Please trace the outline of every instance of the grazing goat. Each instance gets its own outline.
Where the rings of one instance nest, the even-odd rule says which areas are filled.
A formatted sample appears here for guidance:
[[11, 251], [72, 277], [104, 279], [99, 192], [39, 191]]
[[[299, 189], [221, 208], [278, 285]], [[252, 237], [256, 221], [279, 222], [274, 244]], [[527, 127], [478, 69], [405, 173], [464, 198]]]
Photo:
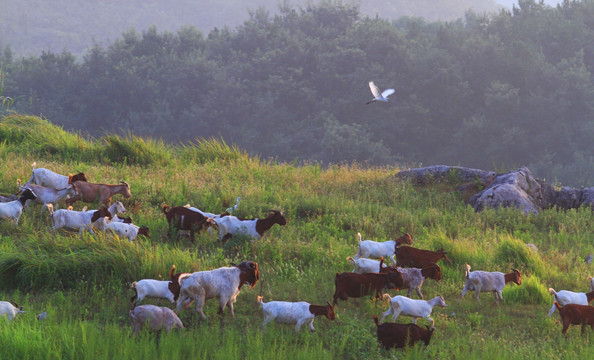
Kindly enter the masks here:
[[[557, 292], [552, 288], [549, 288], [549, 293], [554, 296], [555, 301], [562, 306], [570, 304], [588, 305], [594, 298], [594, 290], [587, 293], [580, 292], [580, 293], [564, 290]], [[548, 318], [552, 315], [556, 307], [554, 303], [548, 314]]]
[[184, 328], [183, 324], [175, 312], [168, 308], [151, 305], [140, 305], [129, 311], [129, 315], [134, 333], [141, 331], [145, 323], [148, 323], [150, 330], [159, 331], [164, 327], [167, 333], [173, 328], [183, 329]]
[[425, 345], [429, 345], [434, 329], [432, 329], [427, 326], [425, 329], [415, 324], [409, 324], [387, 323], [379, 324], [378, 317], [374, 315], [373, 318], [377, 328], [377, 333], [378, 343], [386, 349], [397, 348], [403, 348], [407, 346], [413, 346], [418, 341], [423, 341]]
[[23, 210], [23, 208], [27, 200], [35, 200], [36, 196], [33, 191], [29, 189], [25, 189], [18, 200], [10, 201], [11, 202], [0, 203], [0, 219], [12, 219], [15, 225], [18, 226], [18, 222]]
[[367, 258], [374, 258], [389, 257], [394, 265], [396, 262], [394, 257], [396, 249], [403, 244], [412, 244], [412, 239], [411, 235], [407, 233], [395, 240], [390, 240], [383, 242], [377, 242], [370, 240], [366, 240], [362, 241], [362, 237], [360, 233], [357, 233], [358, 236], [359, 246], [358, 250], [354, 258], [356, 260], [362, 257]]
[[42, 204], [41, 213], [50, 203], [52, 206], [56, 205], [59, 201], [68, 195], [76, 195], [76, 192], [72, 184], [68, 184], [65, 188], [58, 189], [31, 184], [25, 186], [21, 186], [21, 180], [18, 178], [17, 183], [19, 187], [22, 191], [27, 188], [31, 190], [35, 193], [37, 197], [34, 202], [38, 204]]
[[441, 268], [436, 264], [429, 265], [421, 269], [415, 268], [400, 268], [388, 267], [382, 268], [383, 263], [383, 259], [381, 259], [378, 269], [380, 273], [385, 273], [397, 270], [400, 272], [403, 278], [403, 284], [399, 289], [408, 289], [407, 297], [411, 297], [413, 289], [414, 289], [422, 300], [424, 298], [420, 288], [423, 284], [425, 279], [430, 278], [438, 282], [441, 280], [442, 276]]
[[203, 227], [206, 228], [212, 226], [216, 228], [217, 226], [216, 222], [210, 218], [205, 217], [200, 213], [181, 206], [178, 206], [170, 208], [166, 203], [162, 208], [169, 225], [169, 233], [170, 235], [173, 227], [179, 230], [183, 230], [190, 231], [190, 237], [192, 242], [196, 241], [194, 235], [196, 231], [200, 231]]
[[396, 249], [397, 267], [404, 267], [423, 268], [433, 263], [437, 263], [440, 259], [445, 258], [446, 261], [451, 262], [443, 249], [436, 251], [425, 250], [407, 246], [403, 246]]
[[224, 267], [212, 270], [206, 271], [195, 272], [181, 280], [181, 284], [180, 295], [177, 301], [176, 312], [180, 312], [183, 304], [188, 304], [195, 300], [196, 311], [206, 320], [206, 316], [202, 310], [206, 300], [217, 297], [219, 301], [219, 314], [223, 314], [225, 307], [228, 307], [233, 318], [235, 318], [233, 305], [243, 285], [247, 283], [253, 288], [259, 279], [259, 274], [257, 262], [246, 261], [231, 267]]
[[283, 214], [277, 210], [269, 210], [270, 214], [264, 219], [240, 219], [234, 216], [221, 216], [217, 222], [219, 233], [219, 241], [225, 242], [235, 234], [239, 235], [240, 234], [246, 235], [254, 239], [260, 239], [266, 231], [270, 229], [274, 224], [278, 224], [282, 226], [286, 225], [287, 221]]
[[74, 175], [70, 174], [67, 176], [56, 173], [50, 170], [44, 168], [40, 168], [36, 169], [36, 165], [35, 161], [32, 165], [32, 175], [25, 185], [26, 186], [34, 183], [41, 186], [50, 187], [56, 189], [62, 189], [67, 187], [71, 183], [75, 181], [88, 181], [84, 173], [80, 172]]
[[145, 226], [140, 227], [136, 225], [130, 223], [126, 223], [114, 221], [110, 220], [107, 216], [99, 219], [92, 223], [93, 227], [95, 227], [101, 231], [105, 232], [109, 232], [113, 233], [122, 238], [126, 238], [130, 241], [136, 240], [137, 236], [142, 235], [150, 238], [149, 228]]
[[79, 230], [81, 234], [83, 230], [88, 229], [92, 231], [91, 228], [92, 223], [101, 218], [108, 217], [110, 219], [118, 213], [125, 213], [126, 210], [122, 203], [118, 201], [113, 203], [109, 208], [102, 207], [97, 210], [76, 211], [63, 209], [57, 210], [54, 212], [52, 207], [48, 208], [52, 217], [52, 231], [62, 228], [70, 230]]
[[390, 308], [382, 314], [382, 322], [385, 317], [392, 314], [392, 321], [395, 321], [400, 314], [413, 317], [413, 323], [416, 324], [417, 318], [425, 318], [431, 322], [431, 328], [434, 329], [434, 320], [430, 317], [433, 307], [438, 305], [443, 308], [447, 306], [444, 299], [441, 295], [429, 300], [417, 300], [398, 295], [392, 298], [391, 298], [389, 294], [384, 294], [383, 299], [390, 299]]
[[572, 304], [568, 304], [564, 306], [560, 306], [555, 300], [554, 304], [559, 311], [561, 318], [563, 326], [562, 333], [565, 335], [570, 325], [583, 325], [581, 330], [583, 334], [587, 325], [589, 325], [594, 331], [594, 307], [586, 305]]
[[21, 313], [25, 313], [26, 312], [22, 310], [22, 307], [19, 307], [14, 305], [9, 302], [5, 301], [0, 301], [0, 317], [6, 315], [6, 319], [10, 321], [14, 319], [16, 315]]
[[[360, 258], [356, 260], [351, 257], [345, 258], [352, 263], [354, 267], [352, 272], [361, 274], [368, 273], [378, 273], [380, 266], [380, 261], [371, 259], [364, 258]], [[385, 268], [385, 265], [381, 267]]]
[[79, 181], [76, 181], [72, 183], [77, 193], [76, 196], [66, 200], [66, 205], [71, 205], [79, 200], [89, 203], [97, 202], [98, 204], [102, 204], [106, 206], [110, 205], [112, 197], [117, 194], [121, 194], [126, 198], [131, 198], [131, 193], [129, 184], [123, 181], [119, 184], [113, 185], [98, 183], [91, 183]]
[[474, 271], [470, 271], [471, 268], [469, 264], [466, 264], [465, 277], [465, 284], [458, 301], [459, 303], [468, 290], [475, 291], [475, 298], [480, 304], [479, 296], [481, 292], [493, 292], [495, 299], [495, 304], [497, 304], [503, 300], [502, 295], [502, 291], [506, 283], [513, 281], [518, 285], [521, 285], [521, 273], [516, 269], [512, 269], [512, 272], [505, 274], [501, 272]]
[[336, 273], [335, 278], [335, 292], [333, 298], [333, 306], [337, 303], [339, 299], [346, 301], [349, 297], [354, 298], [362, 297], [369, 294], [373, 291], [375, 291], [375, 298], [379, 299], [383, 289], [390, 289], [394, 288], [398, 289], [402, 285], [403, 281], [401, 274], [397, 271], [386, 274], [372, 273], [361, 274], [345, 272], [343, 273]]
[[[130, 285], [136, 294], [130, 298], [133, 308], [146, 297], [169, 300], [171, 303], [175, 303], [179, 294], [179, 277], [183, 274], [174, 275], [175, 265], [173, 265], [169, 273], [170, 281], [165, 281], [150, 279], [144, 279], [137, 281], [135, 281]], [[173, 282], [178, 286], [171, 286]]]
[[308, 324], [311, 331], [315, 331], [313, 323], [316, 316], [324, 316], [330, 320], [335, 320], [334, 306], [327, 302], [327, 305], [313, 305], [304, 301], [299, 302], [271, 301], [265, 304], [262, 300], [262, 296], [258, 296], [257, 301], [261, 306], [265, 318], [262, 324], [262, 329], [267, 324], [274, 320], [278, 323], [291, 324], [295, 324], [295, 331], [298, 332], [303, 324]]

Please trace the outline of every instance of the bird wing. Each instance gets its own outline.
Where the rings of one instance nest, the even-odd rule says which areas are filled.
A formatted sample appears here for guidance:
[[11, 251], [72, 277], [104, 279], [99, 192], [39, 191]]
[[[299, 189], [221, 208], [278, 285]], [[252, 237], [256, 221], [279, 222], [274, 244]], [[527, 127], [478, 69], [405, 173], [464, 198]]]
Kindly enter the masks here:
[[394, 93], [395, 91], [394, 89], [390, 88], [391, 89], [387, 89], [383, 91], [381, 95], [382, 95], [382, 97], [386, 98], [390, 95]]
[[374, 83], [373, 81], [370, 81], [369, 84], [370, 89], [374, 97], [380, 97], [381, 95], [379, 89]]

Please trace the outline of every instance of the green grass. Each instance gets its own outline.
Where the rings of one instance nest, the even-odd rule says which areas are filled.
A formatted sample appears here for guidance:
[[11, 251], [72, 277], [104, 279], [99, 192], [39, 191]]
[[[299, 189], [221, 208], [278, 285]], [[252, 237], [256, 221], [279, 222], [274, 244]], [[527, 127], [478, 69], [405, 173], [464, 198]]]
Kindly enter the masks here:
[[[0, 299], [22, 304], [27, 312], [9, 324], [0, 318], [0, 358], [39, 359], [165, 359], [188, 358], [211, 359], [429, 359], [562, 359], [591, 358], [594, 353], [592, 330], [581, 336], [579, 327], [571, 327], [566, 337], [562, 335], [558, 314], [546, 317], [552, 303], [548, 288], [588, 291], [586, 277], [594, 271], [582, 258], [594, 250], [592, 214], [584, 209], [561, 212], [549, 209], [534, 217], [512, 209], [489, 210], [476, 214], [451, 187], [416, 187], [395, 178], [398, 168], [368, 168], [357, 164], [323, 167], [313, 163], [297, 167], [251, 157], [241, 150], [213, 139], [175, 147], [133, 136], [87, 139], [63, 131], [45, 120], [15, 115], [0, 120], [0, 193], [16, 193], [16, 178], [29, 179], [32, 163], [64, 174], [83, 170], [90, 181], [114, 183], [124, 180], [131, 184], [132, 199], [121, 199], [136, 224], [149, 226], [152, 237], [133, 241], [61, 231], [51, 234], [49, 216], [34, 205], [25, 210], [18, 227], [0, 221]], [[333, 298], [335, 273], [353, 269], [345, 259], [356, 252], [358, 231], [367, 239], [391, 240], [406, 232], [413, 234], [414, 247], [447, 250], [451, 265], [442, 261], [443, 279], [439, 284], [429, 279], [422, 287], [427, 299], [442, 294], [449, 306], [432, 313], [437, 328], [431, 346], [418, 345], [411, 349], [386, 351], [378, 348], [372, 316], [386, 311], [387, 303], [366, 298], [342, 301], [336, 306], [337, 319], [332, 322], [322, 317], [315, 320], [316, 333], [303, 330], [296, 335], [292, 326], [270, 323], [264, 332], [260, 327], [262, 315], [255, 298], [261, 293], [265, 300], [303, 300], [320, 305]], [[132, 337], [128, 316], [131, 281], [143, 278], [166, 278], [172, 263], [182, 272], [216, 268], [246, 260], [259, 262], [262, 281], [254, 288], [243, 288], [237, 300], [235, 320], [227, 312], [220, 318], [215, 299], [206, 303], [207, 322], [189, 310], [179, 315], [186, 328], [166, 334], [143, 333]], [[258, 242], [239, 237], [222, 246], [208, 231], [197, 235], [194, 244], [186, 237], [170, 237], [161, 205], [191, 205], [217, 213], [235, 203], [236, 196], [241, 196], [238, 217], [262, 217], [268, 209], [281, 209], [289, 221], [286, 227], [275, 226]], [[494, 307], [492, 294], [482, 294], [480, 304], [469, 294], [458, 304], [458, 297], [463, 286], [465, 262], [474, 270], [507, 271], [516, 266], [522, 273], [522, 285], [509, 284], [503, 291], [504, 303]], [[48, 319], [37, 322], [35, 315], [47, 311]], [[536, 244], [537, 252], [526, 248], [525, 243]], [[402, 316], [396, 322], [409, 323], [411, 318]]]

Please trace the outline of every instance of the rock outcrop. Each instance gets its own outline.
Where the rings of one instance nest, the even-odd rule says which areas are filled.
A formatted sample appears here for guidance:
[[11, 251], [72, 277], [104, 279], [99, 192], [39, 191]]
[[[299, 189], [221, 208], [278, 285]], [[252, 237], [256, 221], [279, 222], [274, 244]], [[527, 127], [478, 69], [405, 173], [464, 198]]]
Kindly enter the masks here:
[[563, 187], [559, 190], [541, 180], [534, 178], [527, 167], [522, 167], [517, 170], [501, 174], [489, 171], [453, 166], [438, 165], [427, 167], [400, 171], [397, 175], [398, 178], [410, 180], [414, 185], [421, 185], [439, 182], [457, 183], [459, 191], [468, 192], [473, 191], [467, 202], [478, 212], [486, 208], [513, 207], [520, 209], [526, 213], [537, 213], [543, 209], [551, 208], [568, 209], [576, 209], [582, 206], [594, 207], [594, 187], [578, 189]]

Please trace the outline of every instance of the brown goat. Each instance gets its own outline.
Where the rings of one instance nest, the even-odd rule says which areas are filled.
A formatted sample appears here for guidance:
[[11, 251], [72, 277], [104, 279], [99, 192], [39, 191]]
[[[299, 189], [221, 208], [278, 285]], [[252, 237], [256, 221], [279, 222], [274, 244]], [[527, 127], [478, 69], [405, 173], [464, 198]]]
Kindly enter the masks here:
[[584, 333], [587, 325], [589, 325], [594, 331], [594, 307], [588, 305], [568, 304], [564, 306], [560, 306], [556, 301], [554, 303], [559, 311], [561, 318], [563, 326], [562, 333], [566, 334], [568, 329], [570, 325], [582, 325], [581, 330], [582, 334]]
[[112, 197], [117, 194], [121, 194], [126, 198], [131, 198], [130, 186], [125, 182], [115, 185], [104, 184], [100, 183], [92, 183], [81, 181], [76, 181], [72, 183], [78, 195], [66, 200], [66, 204], [70, 205], [79, 200], [89, 203], [97, 202], [99, 204], [103, 204], [106, 206], [110, 206]]
[[207, 228], [210, 226], [217, 227], [216, 223], [210, 218], [205, 217], [200, 213], [181, 206], [178, 206], [170, 208], [169, 205], [165, 204], [162, 209], [169, 225], [169, 231], [170, 235], [173, 227], [179, 230], [183, 230], [190, 231], [190, 238], [193, 243], [195, 239], [194, 235], [195, 231], [199, 231], [203, 228]]
[[375, 289], [375, 298], [379, 300], [383, 289], [397, 289], [404, 283], [401, 275], [397, 270], [386, 274], [372, 273], [360, 274], [347, 272], [341, 273], [336, 273], [335, 280], [335, 292], [333, 298], [333, 304], [337, 303], [339, 299], [346, 301], [349, 297], [354, 298], [362, 297], [369, 294]]
[[184, 278], [190, 275], [192, 273], [187, 273], [185, 272], [174, 274], [175, 269], [175, 265], [172, 265], [172, 269], [171, 267], [169, 274], [170, 282], [168, 285], [168, 288], [174, 296], [174, 299], [176, 302], [178, 298], [180, 293], [181, 286], [180, 281]]
[[76, 173], [78, 174], [69, 174], [68, 177], [68, 184], [69, 184], [76, 181], [82, 181], [86, 182], [88, 181], [84, 173], [80, 172]]
[[441, 249], [437, 251], [434, 251], [419, 249], [409, 246], [405, 246], [401, 247], [397, 247], [395, 253], [397, 260], [397, 266], [404, 267], [423, 268], [433, 263], [437, 263], [440, 259], [444, 258], [451, 263], [445, 252]]
[[377, 333], [378, 343], [386, 349], [397, 348], [403, 348], [406, 346], [413, 346], [418, 341], [423, 341], [425, 345], [429, 345], [434, 329], [430, 329], [429, 325], [425, 329], [413, 323], [409, 324], [387, 323], [379, 324], [378, 317], [374, 315], [373, 318], [377, 328]]

